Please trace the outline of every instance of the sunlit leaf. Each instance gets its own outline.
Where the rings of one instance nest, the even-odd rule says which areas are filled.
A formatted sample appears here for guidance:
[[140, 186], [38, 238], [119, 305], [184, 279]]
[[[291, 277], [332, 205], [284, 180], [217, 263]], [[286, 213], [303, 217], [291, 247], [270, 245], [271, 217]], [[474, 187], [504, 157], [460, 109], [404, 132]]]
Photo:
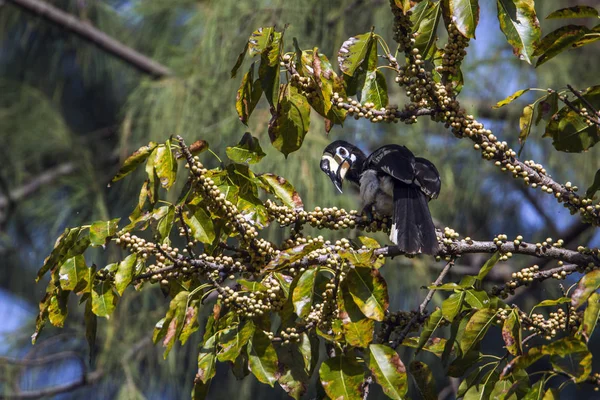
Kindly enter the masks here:
[[491, 304], [490, 298], [486, 292], [482, 290], [470, 290], [465, 290], [465, 300], [472, 308], [477, 309], [489, 308]]
[[237, 357], [239, 356], [242, 349], [248, 342], [254, 333], [255, 327], [251, 322], [242, 322], [226, 329], [220, 336], [219, 343], [222, 349], [218, 354], [218, 361], [229, 361], [234, 362]]
[[328, 396], [333, 399], [355, 400], [362, 400], [364, 373], [363, 369], [356, 361], [354, 357], [342, 355], [325, 360], [321, 365], [319, 372], [320, 380], [323, 387]]
[[226, 147], [226, 153], [229, 159], [235, 162], [253, 164], [259, 162], [266, 155], [260, 145], [259, 140], [248, 132], [246, 132], [236, 147]]
[[100, 221], [94, 222], [91, 226], [89, 230], [90, 244], [93, 246], [101, 246], [105, 245], [110, 238], [115, 235], [118, 227], [118, 223], [121, 219], [117, 218], [109, 221]]
[[369, 32], [367, 33], [351, 37], [343, 43], [338, 53], [338, 63], [341, 71], [346, 75], [353, 76], [356, 70], [364, 60], [368, 51], [372, 44], [374, 39], [373, 33]]
[[259, 100], [263, 93], [259, 80], [254, 80], [254, 63], [252, 63], [248, 72], [243, 77], [239, 88], [237, 92], [235, 105], [238, 116], [241, 122], [247, 125], [249, 119]]
[[373, 339], [375, 321], [365, 317], [353, 300], [348, 291], [345, 284], [338, 289], [338, 317], [341, 321], [343, 325], [344, 337], [347, 342], [352, 346], [365, 348], [369, 346]]
[[373, 374], [375, 380], [382, 388], [385, 394], [390, 398], [399, 400], [403, 399], [407, 392], [408, 388], [406, 369], [397, 352], [388, 346], [379, 344], [371, 344], [369, 347], [369, 368]]
[[593, 270], [582, 277], [578, 283], [576, 288], [573, 292], [571, 296], [571, 305], [576, 309], [582, 306], [594, 292], [600, 288], [600, 270]]
[[549, 14], [546, 18], [547, 19], [572, 18], [577, 18], [598, 17], [598, 11], [594, 8], [590, 6], [582, 5], [570, 7], [556, 10]]
[[497, 8], [500, 27], [508, 42], [513, 48], [514, 54], [531, 65], [531, 58], [534, 52], [535, 46], [541, 35], [540, 25], [535, 12], [534, 4], [534, 0], [497, 0]]
[[495, 104], [492, 108], [497, 109], [502, 107], [511, 103], [518, 98], [529, 91], [530, 89], [528, 88], [526, 89], [522, 89], [517, 91], [511, 95], [502, 100]]
[[436, 310], [431, 313], [423, 326], [423, 329], [420, 336], [417, 351], [425, 346], [430, 339], [432, 334], [440, 327], [443, 321], [442, 311], [440, 308], [436, 308]]
[[583, 319], [578, 331], [578, 333], [584, 337], [588, 343], [594, 331], [600, 316], [600, 293], [593, 293], [589, 298], [587, 307], [584, 312]]
[[387, 106], [388, 102], [387, 84], [383, 73], [379, 70], [375, 70], [367, 72], [365, 81], [360, 98], [362, 103], [370, 102], [374, 104], [374, 109], [379, 110]]
[[286, 205], [294, 209], [303, 209], [303, 203], [298, 193], [294, 188], [291, 183], [284, 178], [270, 173], [266, 173], [257, 176], [264, 189], [269, 193], [274, 195]]
[[217, 341], [218, 335], [213, 335], [204, 342], [200, 347], [198, 358], [198, 371], [196, 375], [196, 380], [200, 380], [206, 384], [211, 378], [215, 376], [216, 370], [216, 363]]
[[252, 338], [248, 343], [248, 366], [253, 375], [261, 382], [273, 386], [277, 379], [278, 367], [278, 360], [277, 355], [269, 337], [260, 329], [256, 329]]
[[584, 26], [568, 25], [559, 28], [545, 36], [537, 43], [533, 56], [540, 56], [536, 63], [536, 67], [540, 66], [560, 53], [570, 48], [574, 44], [582, 38], [585, 34], [589, 33], [589, 29]]
[[517, 310], [513, 309], [504, 321], [502, 332], [502, 337], [506, 346], [507, 351], [511, 353], [512, 355], [517, 356], [521, 355], [523, 353], [522, 349], [522, 345], [521, 322]]
[[377, 269], [365, 268], [351, 268], [346, 277], [346, 282], [348, 290], [354, 301], [366, 317], [382, 322], [389, 304], [389, 301], [386, 282]]
[[479, 7], [478, 0], [449, 0], [449, 9], [453, 22], [461, 33], [468, 38], [475, 38], [475, 32], [479, 19]]
[[261, 27], [254, 31], [251, 35], [248, 41], [248, 52], [250, 56], [255, 56], [260, 54], [268, 50], [272, 40], [272, 36], [274, 31], [273, 27]]
[[132, 280], [134, 271], [134, 267], [137, 261], [137, 254], [131, 254], [119, 263], [117, 271], [115, 275], [115, 288], [118, 294], [122, 295], [125, 290]]
[[[75, 244], [82, 229], [83, 228], [78, 227], [70, 229], [68, 227], [59, 237], [56, 241], [53, 249], [49, 256], [44, 261], [43, 265], [38, 272], [36, 279], [37, 283], [44, 276], [47, 271], [60, 265], [69, 254], [71, 247]], [[71, 256], [78, 255], [76, 254], [71, 254]]]
[[434, 4], [433, 2], [428, 0], [418, 3], [413, 9], [411, 15], [413, 34], [416, 34], [414, 47], [420, 50], [420, 54], [425, 55], [429, 53], [429, 50], [437, 38], [436, 33], [437, 28], [441, 15], [441, 1]]
[[464, 334], [460, 340], [460, 347], [463, 353], [464, 354], [468, 352], [473, 346], [481, 340], [496, 318], [497, 312], [498, 311], [488, 308], [479, 310], [472, 315], [465, 328]]
[[167, 140], [164, 146], [162, 145], [158, 146], [153, 153], [155, 156], [155, 170], [162, 187], [168, 190], [175, 182], [177, 171], [177, 163], [172, 150], [171, 149], [171, 140]]
[[523, 147], [530, 133], [533, 122], [534, 110], [533, 106], [534, 105], [530, 104], [523, 108], [523, 112], [519, 120], [520, 131], [519, 138], [519, 143], [521, 144], [521, 148]]
[[441, 311], [443, 316], [447, 321], [452, 322], [461, 310], [464, 302], [465, 296], [466, 295], [464, 291], [462, 291], [453, 294], [442, 302]]
[[291, 153], [299, 149], [309, 128], [310, 122], [310, 107], [306, 97], [299, 93], [298, 89], [292, 85], [287, 85], [280, 102], [276, 108], [271, 108], [271, 112], [272, 116], [269, 125], [268, 131], [271, 142], [274, 147], [287, 157]]
[[184, 212], [183, 215], [185, 223], [190, 230], [193, 238], [203, 243], [212, 243], [215, 238], [215, 231], [212, 219], [210, 217], [203, 208], [198, 207], [192, 215], [189, 213]]
[[83, 255], [77, 255], [64, 261], [59, 270], [59, 280], [61, 289], [73, 291], [78, 287], [80, 282], [86, 278], [88, 269], [85, 262], [85, 259]]
[[299, 278], [295, 288], [294, 288], [292, 297], [295, 311], [298, 316], [304, 318], [308, 316], [312, 305], [315, 294], [315, 284], [317, 275], [319, 272], [319, 267], [315, 268], [306, 269]]
[[110, 282], [105, 280], [106, 281], [101, 281], [93, 286], [91, 297], [92, 299], [92, 312], [96, 315], [100, 317], [104, 317], [109, 318], [110, 314], [113, 312], [117, 302], [117, 298], [115, 295]]
[[142, 163], [147, 160], [147, 159], [155, 148], [156, 148], [157, 144], [151, 141], [149, 144], [140, 148], [125, 160], [123, 164], [117, 173], [112, 179], [111, 182], [115, 182], [123, 178], [128, 175], [132, 172]]

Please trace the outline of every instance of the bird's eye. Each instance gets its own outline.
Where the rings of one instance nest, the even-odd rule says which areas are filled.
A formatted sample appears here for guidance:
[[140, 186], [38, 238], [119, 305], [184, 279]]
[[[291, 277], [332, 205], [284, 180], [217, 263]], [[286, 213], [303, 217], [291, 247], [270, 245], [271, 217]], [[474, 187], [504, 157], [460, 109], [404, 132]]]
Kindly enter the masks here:
[[339, 153], [342, 157], [346, 157], [348, 155], [348, 151], [345, 148], [341, 147], [339, 149]]

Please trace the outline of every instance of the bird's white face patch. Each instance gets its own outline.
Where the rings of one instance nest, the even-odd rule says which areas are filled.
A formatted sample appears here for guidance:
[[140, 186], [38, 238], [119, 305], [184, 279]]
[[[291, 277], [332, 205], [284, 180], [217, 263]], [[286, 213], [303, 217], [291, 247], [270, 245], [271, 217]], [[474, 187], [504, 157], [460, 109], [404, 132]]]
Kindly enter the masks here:
[[336, 173], [339, 167], [339, 164], [334, 157], [326, 154], [322, 156], [322, 160], [327, 160], [329, 163], [329, 169], [334, 173]]

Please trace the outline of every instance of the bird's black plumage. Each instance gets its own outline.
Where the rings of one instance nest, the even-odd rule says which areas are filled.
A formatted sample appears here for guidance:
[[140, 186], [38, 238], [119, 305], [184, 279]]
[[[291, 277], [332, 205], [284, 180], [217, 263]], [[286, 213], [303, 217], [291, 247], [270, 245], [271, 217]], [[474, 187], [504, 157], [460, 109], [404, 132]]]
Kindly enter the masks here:
[[366, 209], [374, 208], [380, 214], [392, 216], [393, 223], [389, 238], [403, 251], [412, 254], [420, 253], [435, 254], [438, 248], [438, 244], [434, 225], [429, 210], [428, 201], [438, 197], [441, 187], [441, 181], [437, 169], [430, 161], [420, 157], [415, 157], [411, 151], [404, 146], [392, 144], [380, 147], [367, 157], [359, 148], [345, 141], [334, 141], [324, 151], [321, 166], [341, 192], [341, 182], [345, 179], [359, 185], [362, 199]]

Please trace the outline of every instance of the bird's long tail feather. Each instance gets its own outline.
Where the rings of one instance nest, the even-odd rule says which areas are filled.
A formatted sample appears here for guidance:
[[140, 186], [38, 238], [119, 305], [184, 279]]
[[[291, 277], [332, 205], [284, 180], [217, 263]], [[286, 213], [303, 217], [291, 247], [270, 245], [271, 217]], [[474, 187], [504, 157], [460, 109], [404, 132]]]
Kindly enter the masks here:
[[390, 240], [394, 243], [404, 252], [410, 254], [424, 253], [429, 254], [435, 254], [438, 250], [439, 245], [437, 239], [435, 228], [428, 206], [427, 196], [417, 187], [409, 185], [395, 185], [394, 190], [394, 208], [393, 223], [390, 234]]

